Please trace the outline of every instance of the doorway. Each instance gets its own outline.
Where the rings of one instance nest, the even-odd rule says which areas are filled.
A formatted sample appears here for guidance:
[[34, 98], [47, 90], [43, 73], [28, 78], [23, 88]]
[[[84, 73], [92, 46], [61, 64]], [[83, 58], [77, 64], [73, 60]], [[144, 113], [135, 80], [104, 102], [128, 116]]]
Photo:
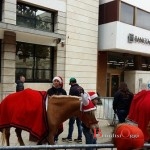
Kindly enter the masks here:
[[107, 74], [107, 96], [109, 97], [113, 97], [116, 91], [118, 90], [120, 81], [120, 74]]

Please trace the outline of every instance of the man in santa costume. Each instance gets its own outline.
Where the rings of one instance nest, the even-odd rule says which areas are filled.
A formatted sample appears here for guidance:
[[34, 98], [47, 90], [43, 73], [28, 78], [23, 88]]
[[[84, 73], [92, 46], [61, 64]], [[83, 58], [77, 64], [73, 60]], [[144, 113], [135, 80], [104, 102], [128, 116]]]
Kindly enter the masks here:
[[[82, 100], [84, 105], [82, 105], [82, 111], [87, 112], [92, 110], [96, 110], [96, 106], [99, 100], [99, 98], [97, 94], [94, 92], [92, 91], [90, 92], [82, 94], [81, 92]], [[97, 139], [94, 137], [93, 133], [90, 128], [89, 128], [83, 123], [82, 122], [83, 132], [83, 133], [85, 137], [86, 144], [96, 144]], [[91, 150], [94, 148], [86, 148], [86, 150]]]

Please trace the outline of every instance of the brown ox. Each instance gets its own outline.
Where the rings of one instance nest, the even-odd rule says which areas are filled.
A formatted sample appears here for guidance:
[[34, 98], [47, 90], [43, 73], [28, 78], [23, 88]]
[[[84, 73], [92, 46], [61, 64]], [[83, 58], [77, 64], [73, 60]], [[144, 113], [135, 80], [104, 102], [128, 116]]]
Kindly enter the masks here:
[[26, 90], [8, 95], [1, 103], [0, 106], [0, 130], [5, 129], [4, 131], [7, 144], [8, 146], [9, 144], [10, 131], [10, 127], [15, 127], [18, 139], [20, 145], [24, 145], [24, 143], [21, 136], [21, 130], [25, 130], [29, 132], [33, 135], [37, 137], [39, 140], [38, 144], [41, 144], [41, 141], [45, 138], [48, 140], [49, 144], [54, 144], [54, 136], [57, 132], [58, 126], [69, 118], [73, 116], [77, 116], [78, 117], [89, 127], [93, 129], [95, 128], [98, 129], [98, 122], [95, 117], [93, 111], [89, 112], [83, 112], [80, 110], [81, 106], [81, 102], [78, 97], [72, 96], [55, 96], [49, 97], [48, 102], [47, 113], [46, 111], [45, 102], [45, 98], [46, 92], [39, 91], [28, 89], [26, 89]]

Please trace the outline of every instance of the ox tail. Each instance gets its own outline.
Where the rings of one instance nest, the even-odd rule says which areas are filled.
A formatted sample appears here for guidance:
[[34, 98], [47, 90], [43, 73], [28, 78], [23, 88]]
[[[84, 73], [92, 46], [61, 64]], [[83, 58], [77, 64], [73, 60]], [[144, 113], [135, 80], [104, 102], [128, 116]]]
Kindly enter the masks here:
[[5, 137], [5, 131], [6, 133], [5, 129], [6, 131], [5, 127], [3, 130], [2, 128], [1, 141], [1, 145], [4, 146], [6, 140]]

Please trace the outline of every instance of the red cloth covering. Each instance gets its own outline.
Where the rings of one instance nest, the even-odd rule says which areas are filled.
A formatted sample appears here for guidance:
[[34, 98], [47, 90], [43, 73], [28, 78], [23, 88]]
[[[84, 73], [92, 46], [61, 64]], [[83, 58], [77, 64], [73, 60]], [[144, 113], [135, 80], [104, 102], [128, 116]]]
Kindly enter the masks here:
[[132, 102], [131, 105], [128, 117], [128, 119], [137, 123], [139, 128], [141, 129], [144, 134], [144, 138], [146, 142], [147, 141], [150, 139], [150, 135], [149, 137], [147, 130], [147, 126], [150, 120], [150, 91], [142, 90], [141, 92], [137, 93], [134, 97]]
[[45, 91], [38, 91], [30, 89], [25, 89], [25, 90], [15, 93], [9, 95], [5, 98], [2, 101], [0, 105], [0, 130], [1, 128], [10, 127], [18, 127], [29, 132], [33, 135], [37, 137], [39, 139], [43, 139], [41, 138], [45, 137], [48, 132], [48, 128], [47, 124], [46, 113], [45, 105], [46, 93]]

